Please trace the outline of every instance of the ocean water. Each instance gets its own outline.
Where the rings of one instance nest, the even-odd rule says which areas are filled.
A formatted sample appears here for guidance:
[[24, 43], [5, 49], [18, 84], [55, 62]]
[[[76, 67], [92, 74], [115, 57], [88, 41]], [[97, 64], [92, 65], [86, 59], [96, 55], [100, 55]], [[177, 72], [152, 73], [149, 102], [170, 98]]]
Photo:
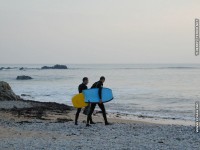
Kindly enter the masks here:
[[[156, 118], [163, 118], [187, 120], [194, 121], [194, 112], [195, 101], [200, 101], [200, 64], [137, 64], [93, 65], [87, 65], [69, 64], [67, 65], [69, 69], [65, 70], [41, 70], [40, 68], [46, 64], [42, 64], [40, 65], [0, 65], [0, 67], [15, 67], [17, 68], [0, 70], [0, 80], [8, 82], [11, 86], [15, 93], [19, 95], [24, 94], [30, 95], [23, 98], [28, 99], [42, 101], [48, 101], [62, 103], [72, 105], [71, 98], [73, 95], [78, 93], [78, 85], [82, 82], [82, 78], [86, 75], [89, 79], [89, 87], [103, 75], [107, 78], [104, 86], [113, 89], [114, 100], [105, 104], [107, 111], [116, 112], [138, 116], [139, 115]], [[33, 80], [19, 81], [15, 79], [19, 75], [28, 75], [34, 78]], [[25, 67], [25, 70], [19, 70], [19, 67]]]

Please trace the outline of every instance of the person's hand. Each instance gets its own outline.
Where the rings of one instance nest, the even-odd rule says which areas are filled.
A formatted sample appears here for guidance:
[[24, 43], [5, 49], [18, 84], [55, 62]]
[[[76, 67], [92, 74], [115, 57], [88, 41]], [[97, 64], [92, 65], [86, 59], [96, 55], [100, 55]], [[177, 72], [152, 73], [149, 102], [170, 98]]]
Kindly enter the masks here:
[[99, 103], [102, 104], [102, 99], [100, 99]]

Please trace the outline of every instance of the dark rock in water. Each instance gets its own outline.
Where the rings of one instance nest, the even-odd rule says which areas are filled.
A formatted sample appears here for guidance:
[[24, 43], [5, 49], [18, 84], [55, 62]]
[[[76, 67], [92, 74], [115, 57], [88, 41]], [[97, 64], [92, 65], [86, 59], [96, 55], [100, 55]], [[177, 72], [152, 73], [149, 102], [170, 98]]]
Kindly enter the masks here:
[[52, 67], [44, 66], [40, 69], [52, 69]]
[[40, 69], [68, 69], [66, 65], [57, 65], [59, 64], [55, 65], [51, 67], [47, 66], [44, 66]]
[[1, 67], [0, 70], [7, 69], [7, 70], [12, 69], [16, 69], [18, 67]]
[[34, 79], [32, 77], [23, 75], [21, 76], [17, 76], [17, 78], [15, 79], [20, 80], [27, 80]]
[[25, 96], [31, 97], [31, 95], [23, 94], [20, 95], [24, 97]]
[[12, 90], [9, 84], [3, 81], [0, 81], [0, 98], [1, 102], [3, 100], [20, 100], [21, 99], [20, 96], [16, 95]]
[[20, 68], [18, 69], [20, 70], [22, 70], [26, 69], [22, 67]]
[[56, 65], [52, 67], [55, 69], [67, 69], [67, 66], [65, 65]]

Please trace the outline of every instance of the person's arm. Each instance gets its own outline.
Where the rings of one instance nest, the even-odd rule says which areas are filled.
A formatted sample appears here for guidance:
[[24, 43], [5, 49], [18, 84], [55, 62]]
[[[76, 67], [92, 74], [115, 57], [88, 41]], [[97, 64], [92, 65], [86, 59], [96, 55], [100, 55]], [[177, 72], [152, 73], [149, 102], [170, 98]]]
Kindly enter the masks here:
[[82, 92], [80, 84], [78, 88], [79, 93], [81, 93]]
[[102, 88], [103, 84], [99, 83], [97, 84], [97, 88], [99, 88], [99, 91], [98, 91], [100, 99], [100, 103], [102, 103]]

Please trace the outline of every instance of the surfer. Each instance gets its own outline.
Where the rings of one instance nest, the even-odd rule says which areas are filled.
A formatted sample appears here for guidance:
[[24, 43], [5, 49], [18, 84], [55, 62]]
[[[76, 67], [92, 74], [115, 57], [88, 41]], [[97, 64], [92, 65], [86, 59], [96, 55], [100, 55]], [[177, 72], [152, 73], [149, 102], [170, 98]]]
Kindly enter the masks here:
[[[87, 77], [85, 77], [84, 76], [83, 81], [79, 86], [78, 89], [79, 93], [82, 93], [82, 91], [88, 89], [87, 85], [89, 81]], [[81, 108], [77, 108], [77, 111], [75, 117], [75, 125], [78, 125], [78, 118], [81, 111]], [[95, 124], [92, 120], [92, 116], [90, 119], [90, 124]], [[91, 106], [86, 106], [89, 107]]]
[[92, 103], [91, 102], [90, 111], [87, 118], [87, 122], [86, 126], [88, 127], [89, 125], [90, 127], [89, 122], [92, 117], [92, 115], [96, 106], [96, 104], [98, 104], [98, 105], [102, 112], [105, 123], [105, 125], [110, 125], [110, 122], [109, 124], [107, 120], [106, 111], [104, 105], [102, 102], [102, 92], [103, 84], [105, 81], [105, 77], [103, 76], [101, 76], [99, 81], [95, 82], [92, 86], [91, 88], [99, 88], [99, 95], [100, 99], [99, 103]]

